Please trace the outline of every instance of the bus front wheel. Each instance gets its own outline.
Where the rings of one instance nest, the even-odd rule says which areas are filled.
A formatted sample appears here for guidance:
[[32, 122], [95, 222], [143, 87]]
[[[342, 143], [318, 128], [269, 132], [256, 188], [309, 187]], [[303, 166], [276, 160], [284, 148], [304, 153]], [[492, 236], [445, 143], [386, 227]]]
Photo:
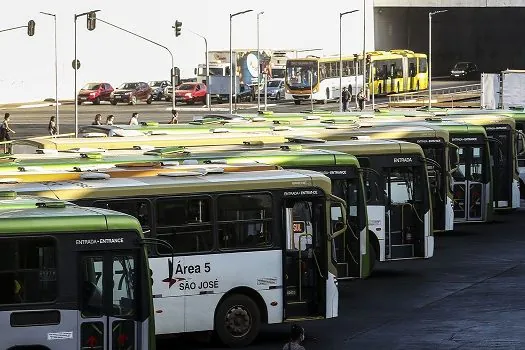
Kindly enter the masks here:
[[259, 333], [261, 322], [261, 317], [259, 309], [256, 303], [252, 299], [245, 295], [239, 294], [233, 294], [225, 299], [219, 306], [215, 315], [215, 330], [220, 340], [226, 345], [232, 347], [238, 347], [245, 346], [251, 343]]

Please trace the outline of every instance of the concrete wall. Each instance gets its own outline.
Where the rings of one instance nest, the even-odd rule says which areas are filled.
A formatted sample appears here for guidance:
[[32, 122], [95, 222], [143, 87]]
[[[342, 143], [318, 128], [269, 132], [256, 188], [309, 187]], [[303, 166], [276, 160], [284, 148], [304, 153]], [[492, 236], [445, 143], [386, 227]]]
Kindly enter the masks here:
[[[478, 64], [479, 68], [485, 72], [495, 72], [506, 69], [525, 69], [525, 46], [521, 40], [525, 32], [525, 8], [449, 8], [448, 12], [436, 15], [432, 20], [432, 60], [433, 76], [447, 75], [452, 65], [458, 61], [471, 61]], [[408, 7], [400, 8], [376, 6], [374, 10], [375, 36], [375, 47], [379, 50], [388, 50], [398, 48], [407, 48], [415, 51], [428, 53], [428, 12], [437, 10], [437, 8]]]

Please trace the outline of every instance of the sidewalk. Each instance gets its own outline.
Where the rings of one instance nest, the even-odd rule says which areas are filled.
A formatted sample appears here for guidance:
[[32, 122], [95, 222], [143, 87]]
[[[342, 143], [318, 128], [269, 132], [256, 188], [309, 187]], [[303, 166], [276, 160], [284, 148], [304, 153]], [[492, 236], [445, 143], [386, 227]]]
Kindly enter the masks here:
[[[4, 103], [0, 103], [0, 110], [20, 109], [27, 108], [47, 107], [51, 106], [55, 106], [55, 102], [53, 101], [30, 101], [26, 102], [22, 102]], [[59, 100], [58, 106], [59, 105], [65, 105], [72, 104], [75, 102], [72, 100]]]

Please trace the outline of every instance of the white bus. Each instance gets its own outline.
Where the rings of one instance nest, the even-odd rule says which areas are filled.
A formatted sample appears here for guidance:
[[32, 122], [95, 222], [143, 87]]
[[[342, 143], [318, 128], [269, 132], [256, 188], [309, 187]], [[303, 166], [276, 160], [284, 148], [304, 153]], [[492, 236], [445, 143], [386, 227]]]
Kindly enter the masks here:
[[263, 323], [272, 324], [293, 321], [332, 318], [338, 316], [338, 293], [333, 239], [346, 230], [346, 214], [344, 201], [331, 195], [331, 181], [320, 173], [304, 170], [270, 170], [249, 172], [201, 174], [179, 172], [139, 178], [114, 178], [74, 181], [0, 185], [17, 192], [61, 199], [70, 199], [78, 204], [111, 209], [135, 216], [139, 221], [147, 237], [167, 241], [175, 248], [175, 256], [171, 268], [166, 264], [173, 252], [160, 245], [149, 249], [156, 334], [165, 335], [187, 332], [215, 330], [222, 341], [229, 346], [243, 346], [253, 341]]

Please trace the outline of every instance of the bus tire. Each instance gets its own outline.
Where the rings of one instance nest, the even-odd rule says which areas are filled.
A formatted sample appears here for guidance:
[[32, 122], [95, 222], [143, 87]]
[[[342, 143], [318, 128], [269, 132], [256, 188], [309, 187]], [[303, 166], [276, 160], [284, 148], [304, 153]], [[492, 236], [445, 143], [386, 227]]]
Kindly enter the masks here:
[[226, 298], [217, 308], [214, 321], [216, 333], [221, 341], [225, 345], [232, 347], [240, 347], [249, 345], [255, 339], [259, 332], [261, 324], [261, 318], [260, 311], [254, 300], [247, 296], [242, 294], [233, 294]]
[[299, 100], [294, 100], [295, 105], [300, 105], [301, 103], [301, 101]]

